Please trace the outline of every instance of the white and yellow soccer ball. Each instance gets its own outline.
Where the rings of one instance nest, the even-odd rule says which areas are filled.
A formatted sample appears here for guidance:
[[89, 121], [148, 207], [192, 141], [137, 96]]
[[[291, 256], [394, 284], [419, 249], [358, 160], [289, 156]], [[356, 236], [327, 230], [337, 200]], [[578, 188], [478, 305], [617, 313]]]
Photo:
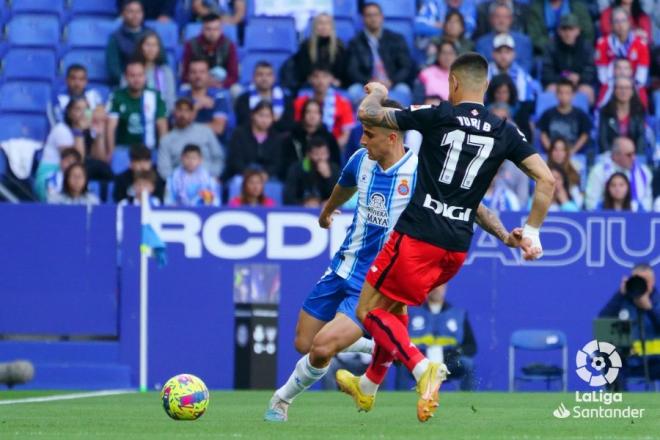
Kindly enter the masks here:
[[202, 416], [208, 407], [209, 399], [209, 393], [207, 387], [201, 379], [191, 374], [180, 374], [169, 379], [162, 389], [161, 394], [161, 400], [165, 411], [170, 418], [177, 420], [195, 420]]

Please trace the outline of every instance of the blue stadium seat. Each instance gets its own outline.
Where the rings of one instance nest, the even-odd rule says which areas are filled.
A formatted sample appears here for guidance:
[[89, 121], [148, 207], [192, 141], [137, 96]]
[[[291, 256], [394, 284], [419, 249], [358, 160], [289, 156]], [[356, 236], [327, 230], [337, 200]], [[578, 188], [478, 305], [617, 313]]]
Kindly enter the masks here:
[[414, 45], [413, 39], [414, 37], [414, 26], [412, 21], [407, 19], [393, 19], [387, 18], [384, 23], [384, 27], [389, 30], [401, 34], [404, 38], [409, 48], [412, 49]]
[[66, 30], [67, 40], [69, 47], [82, 48], [87, 47], [105, 48], [108, 42], [109, 36], [117, 29], [119, 24], [115, 20], [88, 18], [76, 18], [70, 22]]
[[20, 82], [15, 82], [7, 82], [0, 87], [0, 95], [2, 98], [0, 101], [0, 111], [5, 112], [20, 112], [35, 113], [43, 115], [52, 96], [50, 83]]
[[60, 37], [60, 28], [59, 19], [53, 16], [35, 15], [19, 15], [13, 17], [7, 25], [7, 39], [11, 46], [22, 46], [49, 47], [54, 48], [59, 45]]
[[223, 24], [222, 28], [223, 30], [223, 34], [233, 42], [237, 45], [238, 45], [238, 29], [236, 25], [230, 24]]
[[56, 16], [60, 19], [64, 18], [65, 12], [65, 0], [11, 0], [10, 7], [14, 16], [22, 14], [47, 14]]
[[193, 23], [189, 23], [185, 26], [183, 34], [184, 34], [184, 40], [187, 41], [198, 36], [201, 32], [202, 27], [202, 23], [199, 23], [195, 22]]
[[283, 184], [277, 181], [268, 181], [265, 185], [264, 190], [264, 194], [272, 199], [277, 205], [281, 206], [283, 201]]
[[19, 114], [0, 114], [0, 141], [13, 138], [24, 137], [41, 141], [45, 141], [47, 134], [47, 119], [43, 116]]
[[87, 68], [88, 76], [89, 81], [107, 83], [108, 81], [108, 74], [106, 66], [105, 51], [102, 49], [75, 49], [70, 51], [63, 57], [61, 62], [62, 66], [62, 75], [64, 75], [68, 67], [72, 64], [81, 64]]
[[340, 18], [347, 18], [354, 19], [358, 14], [357, 0], [333, 0], [333, 15], [335, 19]]
[[284, 52], [293, 53], [297, 48], [298, 43], [294, 19], [291, 17], [253, 17], [249, 21], [246, 27], [245, 40], [245, 46], [249, 52], [254, 50]]
[[154, 20], [150, 20], [145, 23], [145, 25], [158, 33], [165, 48], [173, 50], [179, 45], [179, 31], [176, 23], [172, 22], [164, 23]]
[[[537, 97], [536, 105], [534, 115], [534, 120], [537, 121], [541, 118], [542, 114], [547, 110], [557, 105], [558, 103], [555, 92], [542, 92]], [[584, 94], [578, 92], [574, 95], [573, 102], [573, 106], [582, 110], [589, 115], [590, 115], [588, 99]]]
[[130, 164], [130, 160], [129, 149], [124, 147], [115, 148], [111, 161], [111, 168], [115, 174], [119, 174], [127, 170]]
[[[355, 36], [356, 30], [353, 19], [347, 18], [335, 18], [335, 28], [337, 36], [342, 41], [347, 45], [350, 40]], [[304, 37], [307, 38], [311, 35], [313, 24], [314, 17], [310, 17], [308, 25], [304, 31]]]
[[[566, 336], [562, 331], [556, 330], [543, 330], [526, 329], [513, 332], [510, 342], [509, 349], [509, 391], [515, 391], [517, 381], [545, 381], [549, 390], [551, 381], [560, 381], [564, 393], [567, 389], [567, 377], [568, 365], [567, 340]], [[561, 367], [548, 366], [547, 372], [539, 371], [535, 371], [534, 365], [539, 366], [546, 367], [546, 365], [537, 363], [528, 365], [529, 370], [522, 366], [523, 374], [519, 375], [516, 372], [515, 359], [517, 350], [536, 351], [536, 352], [543, 351], [561, 350]]]
[[70, 2], [70, 12], [74, 17], [83, 15], [92, 16], [101, 16], [111, 18], [116, 18], [119, 14], [116, 7], [117, 3], [118, 2], [105, 0], [74, 0]]
[[277, 77], [280, 68], [289, 56], [290, 55], [284, 53], [262, 52], [250, 52], [241, 60], [240, 67], [240, 82], [247, 85], [251, 82], [255, 65], [260, 61], [269, 61], [273, 66]]
[[384, 15], [387, 19], [394, 18], [402, 18], [410, 20], [414, 19], [416, 15], [416, 2], [403, 0], [372, 0], [381, 6]]
[[2, 77], [4, 81], [12, 79], [21, 80], [36, 80], [53, 81], [56, 74], [56, 59], [53, 51], [46, 49], [28, 49], [16, 48], [9, 51], [2, 61]]

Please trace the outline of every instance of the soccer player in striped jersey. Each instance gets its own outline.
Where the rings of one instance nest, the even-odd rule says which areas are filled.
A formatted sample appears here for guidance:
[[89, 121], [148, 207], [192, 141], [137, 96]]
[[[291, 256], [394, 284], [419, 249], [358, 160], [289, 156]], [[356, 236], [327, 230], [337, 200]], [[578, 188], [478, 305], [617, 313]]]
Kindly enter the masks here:
[[[287, 382], [274, 393], [264, 417], [266, 421], [283, 422], [287, 420], [289, 406], [293, 399], [325, 375], [333, 356], [342, 351], [371, 353], [374, 342], [363, 337], [363, 331], [355, 313], [361, 287], [371, 263], [386, 241], [399, 217], [408, 204], [416, 184], [418, 157], [403, 146], [403, 131], [366, 126], [360, 143], [365, 147], [357, 151], [348, 161], [331, 196], [320, 215], [319, 223], [322, 228], [329, 228], [337, 209], [358, 193], [358, 201], [353, 220], [343, 244], [332, 260], [330, 266], [303, 304], [296, 329], [295, 347], [303, 356], [297, 363]], [[480, 205], [477, 214], [477, 223], [510, 247], [519, 247], [523, 231], [519, 228], [509, 233], [491, 211]], [[387, 99], [382, 106], [402, 110], [398, 103]]]

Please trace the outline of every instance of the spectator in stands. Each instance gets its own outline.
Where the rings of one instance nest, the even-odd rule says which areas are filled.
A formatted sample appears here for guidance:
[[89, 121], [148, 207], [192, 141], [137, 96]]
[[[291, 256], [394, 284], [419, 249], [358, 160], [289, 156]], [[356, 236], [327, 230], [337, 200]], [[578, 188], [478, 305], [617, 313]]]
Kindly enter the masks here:
[[516, 87], [518, 99], [523, 102], [528, 101], [534, 101], [535, 97], [539, 90], [539, 85], [516, 61], [515, 41], [510, 34], [498, 34], [493, 41], [492, 60], [489, 64], [488, 80], [499, 74], [507, 74], [513, 81]]
[[221, 202], [220, 194], [220, 190], [217, 179], [210, 175], [207, 169], [203, 164], [204, 161], [200, 147], [194, 144], [188, 144], [183, 149], [181, 156], [181, 163], [167, 179], [165, 198], [165, 204], [172, 206], [184, 206], [188, 207], [197, 206], [220, 206]]
[[[433, 289], [428, 295], [426, 302], [421, 306], [408, 309], [409, 319], [410, 339], [431, 361], [444, 362], [451, 371], [450, 379], [460, 379], [459, 389], [463, 391], [469, 391], [475, 389], [474, 365], [473, 358], [477, 351], [477, 345], [473, 330], [468, 318], [466, 310], [454, 306], [445, 300], [447, 285], [443, 284]], [[414, 385], [413, 376], [400, 364], [397, 368], [396, 388], [400, 390], [409, 389]]]
[[273, 199], [265, 195], [264, 190], [266, 181], [262, 170], [254, 168], [247, 168], [243, 173], [243, 178], [241, 186], [241, 194], [233, 198], [229, 201], [228, 206], [233, 207], [274, 207], [276, 204]]
[[503, 182], [499, 175], [500, 171], [498, 173], [492, 181], [482, 200], [483, 204], [490, 209], [498, 212], [509, 211], [521, 211], [521, 204], [515, 193]]
[[[642, 9], [640, 0], [614, 0], [611, 6], [601, 12], [599, 22], [601, 35], [606, 36], [613, 32], [612, 19], [613, 11], [617, 8], [623, 8], [628, 14], [630, 25], [634, 32], [646, 41], [651, 47], [653, 40], [653, 33], [651, 19]], [[656, 6], [657, 9], [657, 1]]]
[[66, 89], [61, 93], [57, 94], [52, 103], [49, 103], [48, 114], [50, 124], [53, 126], [64, 119], [64, 111], [69, 102], [73, 98], [83, 97], [87, 102], [89, 108], [93, 110], [100, 106], [104, 105], [103, 98], [97, 89], [92, 88], [88, 88], [87, 68], [80, 64], [72, 64], [67, 68], [66, 75]]
[[594, 55], [592, 44], [584, 39], [581, 35], [581, 30], [576, 16], [568, 13], [561, 18], [556, 38], [551, 41], [544, 52], [541, 78], [543, 86], [549, 91], [554, 91], [557, 84], [562, 77], [569, 80], [579, 92], [587, 96], [590, 104], [594, 104], [595, 94], [593, 87], [596, 79], [596, 69], [593, 61]]
[[[510, 0], [494, 0], [491, 2], [481, 2], [477, 7], [477, 28], [472, 38], [479, 38], [484, 35], [490, 33], [496, 34], [501, 33], [520, 33], [524, 34], [526, 29], [526, 23], [529, 12], [529, 8], [526, 3]], [[492, 16], [495, 6], [492, 5], [506, 5], [512, 13], [511, 24], [507, 29], [499, 29], [494, 25]], [[499, 11], [499, 17], [498, 22], [504, 19], [504, 11]], [[488, 47], [492, 46], [489, 43]]]
[[525, 135], [529, 141], [532, 139], [533, 132], [530, 123], [531, 118], [534, 108], [534, 101], [520, 101], [516, 85], [511, 77], [507, 74], [499, 74], [493, 76], [490, 80], [489, 87], [486, 94], [486, 102], [489, 106], [495, 103], [503, 103], [508, 105], [515, 123]]
[[146, 191], [149, 204], [152, 207], [161, 205], [161, 200], [155, 196], [156, 184], [159, 178], [153, 169], [135, 172], [133, 176], [132, 186], [132, 190], [128, 196], [119, 202], [120, 206], [130, 205], [133, 206], [140, 206], [142, 199], [142, 193]]
[[309, 79], [312, 89], [311, 91], [302, 91], [294, 102], [294, 116], [296, 121], [300, 121], [302, 117], [302, 108], [305, 102], [310, 99], [314, 99], [324, 104], [322, 114], [324, 123], [326, 127], [335, 137], [341, 150], [343, 151], [348, 141], [351, 131], [355, 124], [355, 120], [352, 107], [350, 101], [337, 92], [332, 86], [333, 77], [331, 72], [327, 66], [321, 65], [315, 65]]
[[[607, 104], [612, 97], [615, 81], [619, 78], [633, 79], [633, 73], [632, 66], [629, 60], [624, 58], [620, 58], [613, 61], [613, 76], [609, 79], [607, 83], [601, 85], [598, 99], [596, 105], [597, 108], [601, 108]], [[635, 90], [645, 109], [649, 109], [648, 96], [646, 86], [635, 83]]]
[[452, 10], [447, 13], [443, 27], [442, 39], [453, 42], [459, 54], [459, 55], [473, 50], [474, 42], [465, 35], [465, 21], [460, 12]]
[[191, 97], [194, 103], [196, 115], [195, 121], [209, 126], [214, 133], [219, 137], [223, 138], [227, 129], [229, 115], [231, 110], [226, 93], [210, 85], [212, 82], [210, 78], [209, 67], [208, 61], [204, 58], [193, 58], [189, 64], [189, 71], [190, 87], [182, 91], [181, 97]]
[[439, 35], [442, 29], [448, 13], [452, 11], [458, 11], [464, 19], [466, 36], [470, 37], [476, 28], [476, 0], [420, 0], [420, 6], [415, 21], [415, 36], [435, 36]]
[[605, 185], [603, 199], [600, 209], [604, 210], [621, 211], [629, 211], [636, 212], [639, 208], [637, 202], [632, 200], [631, 188], [629, 179], [624, 173], [616, 172], [610, 176]]
[[[122, 78], [122, 74], [125, 70], [127, 64], [135, 52], [137, 43], [148, 29], [144, 24], [144, 12], [142, 4], [139, 0], [127, 0], [122, 3], [121, 15], [122, 19], [122, 26], [110, 36], [106, 50], [106, 63], [111, 85], [118, 85]], [[157, 61], [160, 63], [165, 62], [164, 58]]]
[[522, 66], [524, 67], [526, 71], [530, 71], [532, 66], [532, 47], [531, 42], [528, 36], [521, 32], [513, 30], [514, 14], [513, 6], [506, 2], [483, 3], [488, 6], [490, 23], [492, 31], [481, 36], [476, 43], [476, 50], [484, 56], [490, 61], [492, 61], [492, 51], [495, 37], [502, 34], [510, 35], [513, 39], [516, 48], [521, 51], [518, 57]]
[[138, 61], [130, 61], [126, 67], [126, 79], [127, 87], [114, 91], [109, 100], [109, 113], [107, 127], [107, 160], [110, 161], [116, 147], [127, 148], [131, 145], [141, 143], [152, 149], [156, 148], [158, 142], [168, 131], [166, 106], [158, 91], [146, 87], [145, 65]]
[[312, 138], [309, 143], [309, 147], [304, 159], [292, 165], [289, 169], [286, 180], [284, 192], [284, 205], [301, 205], [307, 207], [318, 207], [329, 198], [339, 177], [340, 170], [338, 166], [330, 161], [330, 153], [324, 138]]
[[202, 18], [203, 25], [200, 35], [187, 41], [184, 49], [182, 63], [184, 82], [190, 82], [190, 66], [191, 60], [203, 58], [207, 60], [211, 75], [211, 81], [209, 85], [212, 87], [228, 89], [238, 83], [238, 59], [235, 44], [228, 39], [222, 32], [222, 26], [221, 17], [217, 14], [209, 14]]
[[377, 81], [383, 83], [390, 91], [390, 96], [396, 96], [397, 100], [408, 105], [411, 101], [411, 91], [409, 83], [413, 78], [413, 62], [406, 41], [402, 35], [383, 28], [384, 19], [381, 7], [376, 3], [368, 2], [363, 5], [362, 14], [365, 29], [350, 41], [348, 49], [347, 64], [346, 72], [348, 84], [352, 84], [349, 88], [349, 94], [353, 103], [359, 102], [364, 95], [363, 88], [365, 84], [371, 81]]
[[560, 78], [556, 87], [556, 94], [558, 102], [557, 106], [546, 110], [542, 115], [538, 123], [541, 134], [540, 138], [542, 146], [546, 150], [550, 149], [551, 140], [560, 137], [564, 138], [572, 148], [571, 154], [579, 153], [589, 141], [589, 134], [592, 127], [590, 118], [583, 110], [573, 107], [573, 99], [575, 95], [574, 84], [567, 78]]
[[[169, 22], [175, 16], [176, 0], [140, 0], [144, 11], [145, 20], [157, 20], [163, 22]], [[121, 0], [117, 0], [118, 8], [122, 5], [123, 1]]]
[[322, 112], [322, 106], [320, 102], [314, 99], [309, 99], [303, 104], [301, 112], [301, 120], [295, 124], [290, 134], [282, 141], [281, 164], [279, 175], [281, 181], [285, 180], [290, 166], [304, 158], [309, 148], [309, 143], [312, 138], [323, 138], [330, 152], [330, 160], [338, 166], [341, 164], [341, 155], [339, 147], [335, 138], [328, 130], [323, 123]]
[[65, 113], [63, 122], [56, 124], [49, 134], [44, 147], [44, 153], [37, 172], [35, 187], [38, 196], [41, 200], [45, 200], [45, 181], [59, 170], [60, 151], [66, 148], [72, 147], [76, 149], [80, 155], [90, 178], [96, 180], [109, 181], [113, 179], [113, 173], [106, 161], [107, 157], [104, 132], [106, 123], [105, 109], [98, 106], [90, 116], [87, 102], [84, 97], [78, 97], [70, 100], [65, 109]]
[[171, 131], [162, 138], [158, 151], [158, 171], [163, 179], [167, 179], [176, 167], [180, 165], [179, 161], [186, 145], [197, 145], [201, 152], [204, 166], [210, 175], [217, 179], [221, 176], [224, 168], [224, 152], [214, 133], [208, 126], [194, 122], [195, 112], [193, 102], [188, 98], [179, 98], [176, 103], [174, 115], [174, 125]]
[[624, 58], [630, 61], [635, 84], [644, 88], [647, 84], [650, 66], [650, 57], [649, 48], [644, 39], [634, 33], [631, 28], [629, 12], [622, 8], [615, 8], [611, 14], [612, 31], [610, 35], [600, 37], [596, 45], [596, 64], [598, 72], [598, 78], [601, 85], [607, 84], [613, 77], [613, 62], [619, 58]]
[[563, 169], [556, 165], [549, 165], [550, 169], [556, 181], [552, 202], [549, 209], [550, 211], [575, 212], [579, 211], [579, 206], [572, 198], [569, 186], [568, 178]]
[[262, 167], [267, 178], [276, 177], [280, 168], [281, 154], [281, 140], [273, 127], [274, 119], [273, 106], [267, 102], [261, 102], [252, 109], [250, 123], [236, 128], [232, 135], [229, 145], [225, 175], [222, 181], [227, 181], [232, 177], [240, 174], [250, 165], [257, 165]]
[[636, 161], [635, 152], [635, 146], [632, 140], [626, 137], [617, 137], [613, 142], [612, 149], [609, 157], [605, 157], [591, 168], [587, 181], [585, 199], [585, 209], [590, 210], [597, 209], [603, 198], [603, 194], [606, 183], [610, 176], [616, 172], [620, 172], [626, 175], [631, 183], [632, 193], [632, 199], [638, 203], [640, 208], [650, 212], [652, 203], [652, 174], [647, 166]]
[[62, 191], [53, 195], [48, 199], [48, 203], [66, 205], [95, 205], [101, 203], [95, 194], [88, 192], [88, 178], [84, 166], [80, 163], [74, 163], [65, 170]]
[[560, 168], [566, 178], [564, 181], [568, 187], [568, 191], [571, 198], [580, 208], [584, 201], [584, 196], [581, 190], [581, 179], [580, 175], [581, 167], [571, 160], [571, 149], [565, 139], [560, 137], [552, 140], [548, 153], [548, 157], [547, 161], [548, 165]]
[[[168, 64], [166, 53], [156, 32], [150, 31], [146, 31], [138, 42], [136, 48], [134, 58], [144, 64], [147, 81], [147, 87], [158, 91], [165, 102], [168, 112], [173, 111], [176, 98], [176, 82], [173, 70]], [[122, 77], [121, 87], [126, 86], [126, 80]]]
[[615, 81], [613, 94], [609, 102], [600, 110], [598, 133], [599, 148], [602, 153], [611, 150], [614, 139], [620, 136], [630, 137], [635, 143], [637, 154], [645, 154], [647, 144], [645, 136], [646, 126], [646, 113], [642, 104], [634, 89], [634, 84], [631, 78], [620, 78]]
[[343, 42], [337, 38], [333, 17], [326, 13], [322, 13], [314, 17], [311, 35], [301, 43], [298, 50], [292, 57], [290, 68], [285, 70], [286, 74], [282, 79], [282, 83], [291, 90], [298, 90], [304, 86], [312, 72], [313, 67], [318, 64], [329, 66], [334, 78], [333, 87], [341, 87], [346, 67], [346, 49]]
[[82, 163], [82, 157], [79, 151], [73, 147], [65, 148], [60, 152], [60, 157], [59, 170], [50, 176], [46, 181], [46, 201], [62, 191], [64, 177], [64, 173], [69, 167], [75, 163]]
[[292, 127], [293, 121], [293, 111], [291, 99], [287, 92], [275, 83], [275, 73], [272, 64], [266, 61], [259, 61], [254, 68], [253, 76], [253, 80], [247, 91], [240, 95], [235, 102], [235, 112], [237, 125], [249, 123], [250, 115], [251, 110], [261, 101], [270, 102], [273, 107], [274, 114], [276, 122], [274, 127], [280, 131], [288, 131]]
[[137, 194], [134, 185], [136, 176], [140, 173], [153, 172], [155, 176], [155, 181], [153, 194], [162, 202], [164, 195], [165, 181], [158, 176], [153, 169], [152, 154], [151, 150], [142, 144], [136, 144], [131, 147], [129, 168], [115, 177], [115, 182], [113, 194], [113, 200], [117, 203], [125, 199], [133, 200]]
[[215, 13], [221, 15], [223, 23], [234, 25], [243, 24], [246, 16], [246, 4], [245, 0], [191, 0], [191, 11], [193, 15], [193, 18], [200, 19], [210, 14]]
[[527, 30], [533, 44], [535, 52], [541, 55], [554, 37], [559, 26], [561, 18], [565, 15], [572, 13], [576, 17], [584, 39], [588, 42], [593, 42], [595, 33], [592, 19], [585, 3], [580, 0], [533, 0], [530, 6], [530, 13], [527, 24]]
[[424, 87], [424, 96], [438, 96], [443, 100], [447, 100], [449, 95], [449, 70], [451, 65], [458, 56], [457, 50], [453, 43], [442, 39], [436, 46], [437, 57], [434, 64], [422, 70], [419, 74], [418, 79]]

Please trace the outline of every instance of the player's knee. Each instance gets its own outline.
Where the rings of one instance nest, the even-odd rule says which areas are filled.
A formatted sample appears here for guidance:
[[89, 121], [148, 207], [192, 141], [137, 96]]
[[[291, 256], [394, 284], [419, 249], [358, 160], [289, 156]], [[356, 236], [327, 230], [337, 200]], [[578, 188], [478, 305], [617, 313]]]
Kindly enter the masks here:
[[294, 342], [295, 349], [301, 354], [306, 354], [310, 352], [311, 346], [311, 341], [307, 338], [303, 337], [300, 335], [296, 335]]
[[323, 341], [320, 343], [313, 343], [310, 352], [310, 356], [313, 360], [313, 364], [321, 364], [325, 365], [336, 355], [338, 350], [336, 345], [329, 341]]

